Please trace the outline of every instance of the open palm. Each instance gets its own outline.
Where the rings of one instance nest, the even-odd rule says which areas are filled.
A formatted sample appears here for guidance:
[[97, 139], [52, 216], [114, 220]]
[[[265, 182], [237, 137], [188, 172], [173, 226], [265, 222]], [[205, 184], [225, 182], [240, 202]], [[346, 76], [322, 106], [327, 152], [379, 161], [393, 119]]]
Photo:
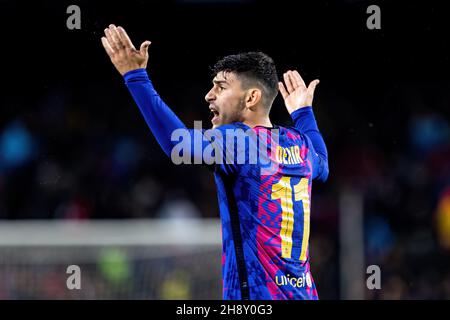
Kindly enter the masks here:
[[148, 60], [148, 48], [151, 43], [150, 41], [144, 41], [141, 45], [139, 51], [135, 48], [125, 30], [121, 26], [117, 27], [112, 24], [104, 30], [106, 36], [101, 38], [103, 46], [117, 70], [123, 75], [129, 71], [141, 68], [146, 68]]
[[315, 80], [310, 83], [308, 87], [306, 87], [305, 83], [298, 72], [296, 70], [292, 71], [290, 70], [283, 74], [285, 85], [281, 82], [279, 82], [279, 89], [282, 95], [287, 109], [290, 114], [295, 111], [301, 108], [308, 106], [312, 106], [315, 89], [320, 80]]

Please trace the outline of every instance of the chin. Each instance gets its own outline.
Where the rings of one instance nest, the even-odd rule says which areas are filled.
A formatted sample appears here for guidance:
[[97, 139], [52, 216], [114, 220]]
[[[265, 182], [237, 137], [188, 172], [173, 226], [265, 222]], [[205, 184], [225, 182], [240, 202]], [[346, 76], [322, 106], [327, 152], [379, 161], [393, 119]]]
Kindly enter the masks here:
[[224, 124], [222, 123], [224, 122], [214, 122], [216, 123], [212, 123], [212, 128], [214, 129]]

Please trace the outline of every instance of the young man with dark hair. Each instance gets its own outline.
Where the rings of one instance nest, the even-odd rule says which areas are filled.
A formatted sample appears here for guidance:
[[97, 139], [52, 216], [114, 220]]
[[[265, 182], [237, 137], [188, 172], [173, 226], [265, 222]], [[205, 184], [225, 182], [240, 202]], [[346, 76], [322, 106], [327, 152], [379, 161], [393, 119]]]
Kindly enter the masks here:
[[[213, 168], [217, 187], [222, 227], [223, 252], [222, 257], [223, 299], [318, 299], [317, 291], [310, 272], [308, 243], [309, 237], [311, 185], [313, 179], [324, 181], [328, 178], [328, 159], [326, 146], [318, 129], [311, 106], [317, 79], [307, 87], [297, 71], [289, 71], [284, 74], [285, 84], [278, 82], [277, 73], [273, 60], [262, 52], [251, 52], [228, 56], [217, 62], [213, 69], [213, 86], [205, 97], [213, 116], [212, 121], [213, 129], [208, 130], [188, 129], [161, 99], [155, 90], [146, 71], [149, 41], [145, 41], [137, 51], [123, 28], [110, 25], [105, 31], [102, 43], [113, 64], [120, 73], [152, 132], [167, 155], [174, 157], [174, 148], [177, 144], [173, 137], [174, 131], [181, 130], [195, 142], [188, 152], [190, 157], [208, 164]], [[288, 128], [273, 125], [269, 118], [270, 109], [279, 89], [295, 126]], [[245, 147], [235, 145], [236, 134], [229, 138], [229, 133], [244, 132], [251, 133], [266, 144], [266, 148], [260, 156], [269, 160], [269, 168], [259, 159], [254, 163], [249, 163], [253, 140], [247, 138]], [[232, 161], [215, 161], [213, 167], [206, 151], [212, 146], [216, 147], [210, 156], [217, 160], [218, 154]], [[200, 147], [195, 147], [196, 136], [200, 138]], [[238, 161], [243, 154], [243, 161]]]

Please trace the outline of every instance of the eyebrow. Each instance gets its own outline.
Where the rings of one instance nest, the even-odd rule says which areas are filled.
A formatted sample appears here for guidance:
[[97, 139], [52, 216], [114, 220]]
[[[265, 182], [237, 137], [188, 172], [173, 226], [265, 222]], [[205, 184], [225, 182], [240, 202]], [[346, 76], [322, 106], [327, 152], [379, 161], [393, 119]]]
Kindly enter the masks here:
[[228, 84], [226, 80], [213, 80], [212, 82], [215, 84]]

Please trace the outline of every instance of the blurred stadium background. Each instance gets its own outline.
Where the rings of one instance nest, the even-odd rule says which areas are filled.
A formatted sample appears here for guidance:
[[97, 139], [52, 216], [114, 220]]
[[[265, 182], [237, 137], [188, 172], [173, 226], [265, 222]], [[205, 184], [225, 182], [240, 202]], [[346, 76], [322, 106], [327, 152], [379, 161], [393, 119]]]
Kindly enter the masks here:
[[[306, 80], [321, 79], [315, 99], [315, 114], [329, 150], [330, 177], [327, 183], [313, 185], [311, 248], [311, 267], [322, 299], [450, 299], [450, 109], [449, 56], [446, 11], [434, 3], [396, 2], [396, 6], [381, 1], [382, 30], [366, 29], [367, 9], [371, 1], [302, 1], [295, 4], [281, 1], [261, 3], [249, 0], [196, 1], [192, 0], [150, 1], [129, 0], [122, 4], [103, 1], [0, 1], [2, 82], [0, 100], [0, 299], [221, 299], [220, 226], [214, 182], [208, 170], [197, 166], [175, 166], [164, 156], [100, 44], [103, 28], [112, 22], [125, 27], [135, 44], [151, 39], [149, 73], [162, 97], [188, 125], [199, 119], [209, 124], [209, 113], [204, 98], [211, 81], [208, 67], [225, 54], [260, 49], [273, 57], [280, 72], [297, 67]], [[66, 289], [67, 265], [81, 266], [82, 290]], [[381, 290], [366, 289], [366, 267], [375, 264], [381, 267]], [[66, 29], [67, 7], [73, 3], [81, 6], [81, 30]], [[271, 114], [276, 123], [288, 125], [290, 120], [279, 97]]]

